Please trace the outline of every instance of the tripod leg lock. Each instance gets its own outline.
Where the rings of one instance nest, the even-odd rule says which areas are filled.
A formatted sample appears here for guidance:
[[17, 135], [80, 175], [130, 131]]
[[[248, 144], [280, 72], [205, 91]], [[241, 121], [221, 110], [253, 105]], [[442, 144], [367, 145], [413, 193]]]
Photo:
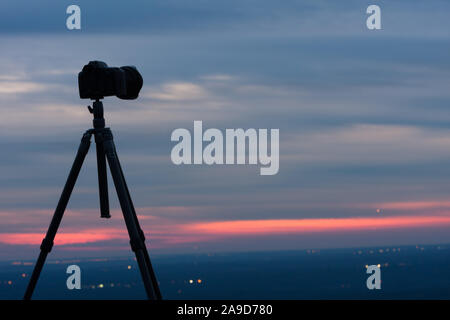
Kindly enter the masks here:
[[81, 141], [85, 143], [88, 142], [90, 142], [91, 138], [92, 135], [94, 131], [91, 129], [88, 130], [84, 133], [82, 138]]
[[145, 249], [145, 247], [143, 241], [140, 239], [132, 239], [131, 241], [130, 239], [130, 243], [132, 251], [134, 252]]
[[42, 242], [40, 247], [41, 251], [43, 251], [49, 253], [52, 249], [54, 243], [53, 242], [53, 241], [46, 238], [44, 238]]

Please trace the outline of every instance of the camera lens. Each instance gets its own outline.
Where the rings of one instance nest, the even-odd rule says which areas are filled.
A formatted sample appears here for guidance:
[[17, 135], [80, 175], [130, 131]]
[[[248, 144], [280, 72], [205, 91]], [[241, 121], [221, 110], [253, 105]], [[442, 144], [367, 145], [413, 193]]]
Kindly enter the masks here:
[[125, 75], [126, 89], [126, 93], [123, 95], [117, 95], [118, 98], [128, 100], [137, 98], [141, 89], [143, 85], [143, 78], [134, 66], [124, 66], [120, 68], [120, 69], [124, 71]]

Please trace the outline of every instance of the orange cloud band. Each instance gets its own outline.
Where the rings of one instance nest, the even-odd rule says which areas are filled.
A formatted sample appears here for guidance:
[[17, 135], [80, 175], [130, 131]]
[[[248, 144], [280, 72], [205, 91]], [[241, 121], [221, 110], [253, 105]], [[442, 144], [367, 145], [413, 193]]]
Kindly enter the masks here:
[[[413, 228], [440, 227], [450, 227], [450, 216], [381, 216], [366, 218], [362, 217], [340, 218], [292, 219], [246, 220], [183, 223], [179, 224], [171, 222], [167, 229], [167, 221], [152, 222], [152, 227], [144, 227], [149, 233], [149, 237], [157, 242], [156, 246], [169, 246], [184, 243], [200, 241], [205, 241], [230, 235], [239, 236], [304, 233], [352, 231]], [[128, 236], [125, 228], [99, 228], [81, 230], [80, 232], [58, 233], [55, 240], [55, 244], [60, 245], [83, 244], [114, 240], [127, 240]], [[0, 243], [15, 245], [39, 245], [45, 234], [35, 232], [23, 233], [0, 233]]]
[[[107, 241], [117, 239], [126, 239], [127, 237], [126, 231], [117, 229], [108, 229], [85, 230], [80, 232], [62, 233], [64, 232], [58, 233], [55, 239], [55, 244], [59, 245], [78, 244], [83, 244], [102, 241]], [[39, 245], [44, 237], [44, 233], [2, 233], [0, 236], [0, 243], [3, 243], [13, 245]]]
[[186, 226], [187, 229], [193, 232], [220, 234], [264, 234], [287, 233], [303, 233], [314, 232], [367, 230], [371, 229], [424, 227], [450, 225], [450, 217], [444, 216], [434, 216], [430, 217], [416, 216], [398, 216], [400, 217], [352, 218], [295, 219], [250, 220], [228, 221], [211, 222], [197, 223]]

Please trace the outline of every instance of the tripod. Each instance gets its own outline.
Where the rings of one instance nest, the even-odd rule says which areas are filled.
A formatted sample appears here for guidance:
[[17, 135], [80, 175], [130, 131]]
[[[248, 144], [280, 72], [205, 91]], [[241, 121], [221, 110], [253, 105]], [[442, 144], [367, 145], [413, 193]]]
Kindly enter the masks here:
[[148, 252], [145, 243], [145, 237], [138, 220], [135, 210], [116, 151], [111, 130], [105, 127], [105, 120], [103, 116], [103, 103], [97, 98], [93, 103], [93, 107], [88, 107], [89, 111], [94, 115], [93, 128], [86, 131], [83, 136], [76, 156], [47, 232], [40, 247], [40, 253], [29, 282], [23, 300], [30, 300], [48, 254], [52, 249], [54, 239], [81, 168], [90, 146], [92, 134], [95, 136], [99, 188], [100, 208], [102, 218], [110, 218], [108, 192], [106, 159], [107, 159], [119, 200], [130, 239], [131, 249], [135, 254], [142, 278], [148, 299], [153, 300], [158, 300], [162, 299], [157, 280], [151, 264]]

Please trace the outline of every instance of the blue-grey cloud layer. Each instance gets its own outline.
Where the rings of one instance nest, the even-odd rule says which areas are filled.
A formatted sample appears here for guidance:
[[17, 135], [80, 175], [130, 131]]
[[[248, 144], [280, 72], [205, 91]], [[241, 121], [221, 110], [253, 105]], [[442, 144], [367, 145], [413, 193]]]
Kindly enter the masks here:
[[[90, 126], [91, 120], [85, 106], [89, 103], [78, 98], [76, 74], [88, 60], [101, 59], [112, 65], [134, 64], [142, 71], [145, 83], [141, 98], [136, 101], [105, 100], [107, 119], [115, 134], [118, 148], [137, 206], [217, 206], [217, 210], [182, 219], [234, 219], [332, 217], [373, 214], [359, 210], [319, 208], [317, 204], [337, 203], [403, 201], [446, 197], [450, 189], [450, 143], [448, 131], [450, 98], [449, 23], [444, 13], [449, 12], [450, 4], [444, 1], [377, 1], [382, 7], [383, 31], [365, 30], [365, 11], [368, 1], [126, 1], [79, 1], [83, 17], [82, 32], [65, 30], [65, 8], [72, 3], [49, 1], [3, 1], [0, 5], [0, 106], [2, 110], [0, 145], [3, 151], [0, 161], [0, 205], [4, 208], [53, 208], [64, 181], [83, 130]], [[280, 173], [272, 177], [260, 177], [257, 167], [177, 167], [170, 162], [170, 131], [180, 127], [192, 129], [193, 120], [204, 120], [204, 127], [231, 128], [280, 128]], [[92, 208], [97, 206], [95, 165], [92, 152], [76, 186], [72, 207]], [[230, 204], [242, 205], [243, 210], [230, 209]]]

